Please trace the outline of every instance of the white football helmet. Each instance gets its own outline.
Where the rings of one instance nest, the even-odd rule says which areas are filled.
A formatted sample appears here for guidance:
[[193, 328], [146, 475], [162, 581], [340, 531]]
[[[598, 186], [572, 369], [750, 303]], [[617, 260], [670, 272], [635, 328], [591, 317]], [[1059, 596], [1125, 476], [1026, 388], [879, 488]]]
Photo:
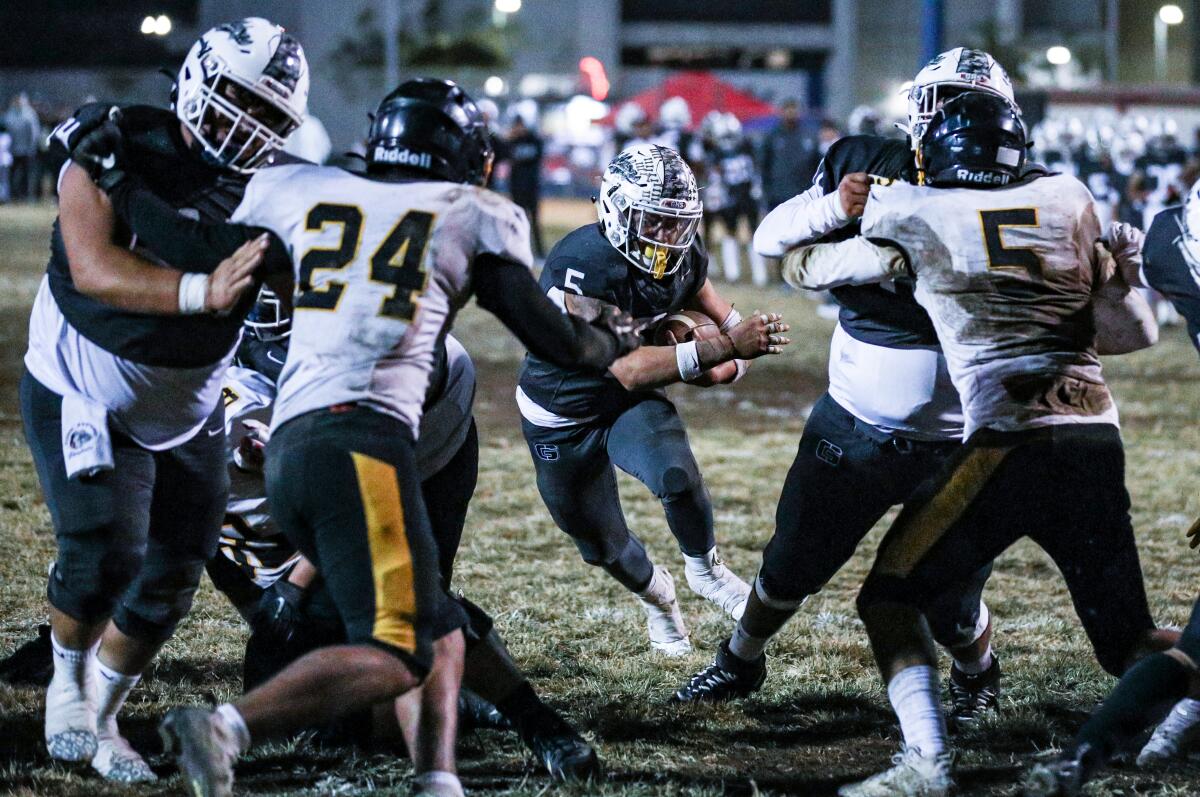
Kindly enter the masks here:
[[301, 44], [281, 27], [256, 16], [217, 26], [202, 35], [189, 51], [177, 76], [174, 110], [183, 125], [196, 139], [208, 158], [225, 168], [248, 174], [265, 165], [273, 152], [282, 148], [285, 140], [304, 120], [309, 89], [309, 70]]
[[659, 121], [664, 128], [672, 130], [685, 130], [691, 127], [692, 120], [689, 105], [683, 97], [673, 96], [664, 101], [659, 109]]
[[1000, 95], [1019, 110], [1011, 81], [1005, 69], [986, 51], [959, 47], [939, 54], [918, 72], [908, 93], [908, 123], [906, 131], [909, 135], [911, 148], [916, 151], [928, 122], [944, 101], [963, 91], [982, 91]]
[[1200, 181], [1197, 181], [1190, 189], [1185, 199], [1181, 218], [1182, 222], [1182, 230], [1179, 243], [1182, 251], [1195, 279], [1200, 280]]
[[603, 176], [597, 208], [600, 223], [607, 240], [636, 267], [657, 280], [677, 271], [694, 240], [703, 210], [696, 180], [689, 166], [675, 150], [655, 144], [641, 144], [622, 152], [609, 163]]
[[627, 102], [618, 109], [614, 117], [614, 125], [617, 131], [625, 135], [632, 134], [634, 127], [645, 122], [647, 118], [646, 112], [635, 102]]

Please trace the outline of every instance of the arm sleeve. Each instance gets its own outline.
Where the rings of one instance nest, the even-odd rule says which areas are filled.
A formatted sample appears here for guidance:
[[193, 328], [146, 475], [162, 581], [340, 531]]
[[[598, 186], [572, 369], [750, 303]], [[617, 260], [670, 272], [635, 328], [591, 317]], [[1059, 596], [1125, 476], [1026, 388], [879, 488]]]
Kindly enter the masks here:
[[620, 353], [616, 337], [564, 312], [547, 297], [524, 265], [487, 254], [477, 256], [473, 266], [474, 286], [478, 304], [498, 317], [533, 355], [559, 366], [575, 368], [581, 367], [599, 371], [605, 370]]
[[754, 249], [758, 254], [768, 257], [782, 257], [789, 249], [816, 241], [825, 235], [844, 226], [849, 220], [843, 210], [838, 192], [825, 193], [821, 183], [815, 183], [808, 190], [779, 205], [766, 216], [754, 233], [753, 243]]
[[783, 259], [782, 277], [790, 286], [812, 290], [824, 290], [841, 286], [869, 284], [908, 275], [909, 271], [905, 254], [895, 246], [878, 244], [859, 235], [846, 241], [805, 246], [790, 251]]
[[[226, 258], [243, 244], [264, 232], [263, 228], [233, 223], [209, 222], [185, 217], [130, 175], [111, 189], [108, 194], [115, 212], [156, 256], [178, 270], [210, 273]], [[271, 245], [260, 269], [265, 273], [290, 272], [290, 258], [284, 245], [275, 234], [271, 233]]]

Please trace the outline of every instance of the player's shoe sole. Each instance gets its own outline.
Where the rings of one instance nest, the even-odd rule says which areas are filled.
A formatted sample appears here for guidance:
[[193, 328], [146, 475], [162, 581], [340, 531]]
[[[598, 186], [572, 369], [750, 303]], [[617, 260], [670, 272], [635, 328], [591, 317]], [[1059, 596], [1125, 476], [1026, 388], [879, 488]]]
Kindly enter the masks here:
[[216, 735], [211, 710], [196, 708], [176, 708], [169, 711], [160, 725], [159, 729], [166, 751], [174, 753], [189, 790], [196, 797], [233, 797], [233, 757], [223, 749]]

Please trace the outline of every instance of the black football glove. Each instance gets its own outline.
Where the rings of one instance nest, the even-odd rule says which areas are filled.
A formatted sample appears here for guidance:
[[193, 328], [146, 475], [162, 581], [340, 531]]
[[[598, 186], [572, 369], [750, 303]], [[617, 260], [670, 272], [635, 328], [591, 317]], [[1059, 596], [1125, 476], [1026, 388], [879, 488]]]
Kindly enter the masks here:
[[104, 103], [95, 102], [86, 104], [75, 110], [72, 116], [59, 123], [47, 137], [49, 151], [63, 160], [70, 159], [79, 143], [83, 138], [110, 119], [115, 112], [119, 117], [119, 109], [115, 106]]
[[281, 578], [265, 590], [250, 620], [252, 633], [266, 636], [283, 644], [289, 643], [299, 630], [303, 616], [302, 609], [304, 589]]
[[72, 160], [84, 168], [93, 181], [103, 190], [107, 192], [117, 185], [126, 175], [120, 166], [123, 160], [123, 137], [118, 123], [119, 113], [115, 118], [111, 118], [81, 138], [76, 145], [71, 156]]

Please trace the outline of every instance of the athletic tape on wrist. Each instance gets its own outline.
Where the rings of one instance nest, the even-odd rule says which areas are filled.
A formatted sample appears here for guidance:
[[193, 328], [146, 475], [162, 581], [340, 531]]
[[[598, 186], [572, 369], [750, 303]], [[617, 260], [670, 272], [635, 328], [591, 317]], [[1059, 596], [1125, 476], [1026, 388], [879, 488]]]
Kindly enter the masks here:
[[184, 273], [181, 278], [178, 291], [179, 310], [181, 314], [197, 314], [204, 313], [209, 279], [209, 275], [202, 273]]
[[701, 375], [703, 371], [700, 364], [696, 340], [675, 345], [675, 351], [678, 369], [681, 379], [689, 381]]
[[743, 319], [740, 313], [735, 308], [731, 308], [729, 313], [721, 324], [719, 328], [721, 332], [727, 332], [741, 322]]

